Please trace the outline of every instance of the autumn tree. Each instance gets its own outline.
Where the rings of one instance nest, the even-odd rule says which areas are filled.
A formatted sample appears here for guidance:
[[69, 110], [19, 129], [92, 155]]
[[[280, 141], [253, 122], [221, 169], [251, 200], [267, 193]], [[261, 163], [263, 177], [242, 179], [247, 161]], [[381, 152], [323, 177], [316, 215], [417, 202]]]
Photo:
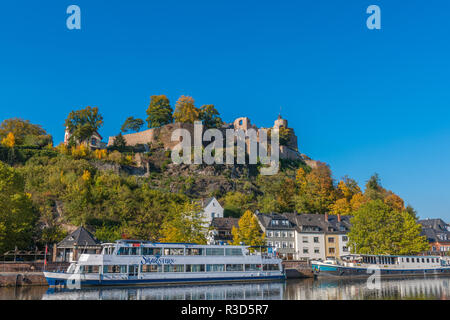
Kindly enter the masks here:
[[296, 210], [300, 212], [315, 213], [320, 213], [322, 214], [329, 211], [336, 198], [336, 192], [333, 183], [331, 171], [327, 164], [320, 162], [308, 173], [302, 168], [298, 169], [296, 176], [296, 182], [299, 192], [294, 198]]
[[353, 211], [358, 209], [361, 204], [365, 201], [364, 197], [356, 181], [346, 176], [338, 183], [336, 192], [338, 199], [332, 204], [331, 209], [331, 213], [334, 214], [349, 215]]
[[225, 195], [223, 199], [224, 205], [224, 217], [241, 217], [244, 211], [248, 209], [252, 201], [252, 195], [243, 193], [238, 191], [230, 191]]
[[144, 123], [145, 122], [141, 119], [132, 117], [128, 117], [124, 123], [121, 128], [121, 132], [125, 132], [123, 133], [130, 131], [139, 132]]
[[233, 243], [234, 245], [238, 245], [242, 243], [249, 246], [263, 246], [265, 243], [265, 234], [261, 230], [259, 226], [257, 217], [248, 209], [239, 220], [238, 224], [240, 228], [232, 227]]
[[193, 97], [182, 95], [178, 100], [175, 107], [175, 111], [173, 115], [175, 122], [184, 123], [193, 123], [198, 120], [200, 120], [200, 111], [195, 105]]
[[205, 105], [201, 106], [199, 111], [200, 115], [200, 119], [203, 123], [203, 125], [207, 128], [216, 128], [221, 126], [223, 122], [219, 116], [219, 113], [213, 104], [209, 104], [211, 105]]
[[147, 122], [149, 128], [158, 127], [171, 123], [173, 120], [172, 116], [173, 110], [171, 106], [168, 98], [164, 95], [152, 95], [150, 99], [150, 104], [147, 110]]
[[15, 137], [13, 133], [11, 132], [10, 131], [7, 135], [1, 142], [2, 145], [9, 148], [13, 148], [15, 145]]
[[166, 218], [162, 226], [162, 235], [161, 242], [191, 243], [206, 244], [206, 237], [208, 229], [206, 226], [207, 224], [205, 220], [201, 209], [199, 205], [187, 203], [182, 205], [175, 205], [168, 216]]
[[24, 120], [19, 118], [11, 118], [3, 121], [0, 125], [0, 140], [6, 138], [9, 133], [13, 134], [15, 138], [15, 144], [20, 145], [24, 144], [26, 136], [46, 136], [47, 134], [45, 130], [39, 125], [33, 124], [28, 120]]
[[370, 201], [362, 206], [354, 212], [350, 221], [352, 226], [348, 234], [349, 238], [349, 245], [354, 253], [363, 254], [381, 254], [404, 255], [415, 255], [428, 249], [426, 238], [420, 235], [421, 227], [407, 212], [398, 212], [379, 199]]
[[71, 135], [70, 140], [70, 144], [75, 144], [82, 143], [88, 140], [103, 124], [103, 118], [99, 112], [97, 107], [91, 107], [89, 106], [84, 109], [72, 111], [67, 118], [64, 125]]
[[0, 253], [13, 249], [16, 247], [24, 249], [28, 248], [31, 243], [35, 223], [37, 215], [32, 203], [30, 194], [26, 194], [24, 190], [25, 184], [23, 177], [12, 168], [0, 161], [0, 207], [2, 208], [0, 211]]

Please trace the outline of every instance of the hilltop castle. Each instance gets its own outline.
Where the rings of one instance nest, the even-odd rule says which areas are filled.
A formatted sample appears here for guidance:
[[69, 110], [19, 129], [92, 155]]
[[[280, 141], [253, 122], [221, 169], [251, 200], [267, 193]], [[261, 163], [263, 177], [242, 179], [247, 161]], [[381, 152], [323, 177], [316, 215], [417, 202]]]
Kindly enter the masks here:
[[[152, 145], [161, 144], [167, 150], [172, 150], [180, 141], [171, 141], [172, 132], [176, 129], [182, 128], [188, 130], [193, 137], [194, 128], [194, 124], [184, 123], [172, 123], [161, 127], [148, 129], [140, 132], [123, 135], [127, 146], [146, 145]], [[288, 127], [288, 122], [279, 115], [275, 121], [273, 127], [269, 128], [260, 128], [265, 130], [285, 128], [290, 130], [289, 140], [283, 145], [280, 144], [280, 159], [302, 159], [302, 155], [298, 151], [298, 141], [293, 129]], [[249, 117], [241, 117], [236, 119], [231, 123], [224, 123], [222, 127], [217, 129], [225, 131], [226, 129], [243, 130], [245, 133], [249, 128], [258, 131], [258, 127], [251, 123]], [[107, 146], [113, 146], [115, 137], [110, 135]]]

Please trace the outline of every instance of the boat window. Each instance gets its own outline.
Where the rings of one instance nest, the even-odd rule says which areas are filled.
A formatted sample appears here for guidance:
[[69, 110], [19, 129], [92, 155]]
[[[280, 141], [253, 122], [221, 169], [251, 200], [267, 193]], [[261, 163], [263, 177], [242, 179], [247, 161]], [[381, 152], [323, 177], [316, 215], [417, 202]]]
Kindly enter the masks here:
[[164, 272], [184, 272], [184, 265], [164, 265]]
[[410, 263], [409, 262], [409, 258], [406, 258], [406, 262]]
[[242, 255], [242, 249], [240, 248], [226, 248], [225, 253], [228, 256], [238, 256]]
[[140, 254], [140, 250], [139, 249], [141, 248], [136, 247], [132, 247], [128, 249], [130, 249], [130, 255], [136, 255]]
[[184, 255], [184, 248], [164, 248], [164, 255]]
[[80, 267], [80, 272], [83, 273], [98, 273], [99, 271], [99, 266], [97, 265], [84, 265]]
[[202, 248], [187, 248], [186, 251], [186, 255], [204, 255], [204, 249]]
[[130, 253], [130, 248], [128, 247], [120, 247], [118, 251], [117, 255], [129, 255]]
[[103, 266], [103, 273], [120, 273], [120, 266], [116, 265], [107, 265]]
[[215, 256], [223, 256], [224, 254], [224, 248], [207, 248], [206, 251], [206, 255]]
[[426, 262], [425, 261], [424, 257], [423, 259], [422, 257], [422, 263]]
[[260, 271], [261, 269], [261, 265], [255, 264], [245, 264], [245, 271]]
[[205, 272], [205, 265], [201, 264], [187, 264], [186, 267], [186, 272]]
[[411, 262], [414, 263], [415, 261], [415, 259], [413, 258], [411, 258]]
[[431, 258], [431, 262], [434, 263], [434, 258]]
[[426, 259], [427, 261], [428, 264], [430, 261], [430, 259], [429, 258]]
[[127, 265], [120, 265], [120, 273], [127, 273]]
[[162, 265], [141, 265], [141, 273], [156, 272], [162, 272]]
[[241, 264], [227, 264], [226, 267], [226, 271], [243, 271], [243, 265]]
[[263, 270], [266, 271], [270, 271], [279, 270], [279, 266], [276, 264], [264, 264], [263, 266]]
[[210, 264], [206, 265], [206, 271], [209, 272], [221, 272], [225, 271], [224, 265], [222, 264]]
[[142, 254], [145, 255], [161, 255], [161, 248], [153, 248], [143, 247], [142, 250]]

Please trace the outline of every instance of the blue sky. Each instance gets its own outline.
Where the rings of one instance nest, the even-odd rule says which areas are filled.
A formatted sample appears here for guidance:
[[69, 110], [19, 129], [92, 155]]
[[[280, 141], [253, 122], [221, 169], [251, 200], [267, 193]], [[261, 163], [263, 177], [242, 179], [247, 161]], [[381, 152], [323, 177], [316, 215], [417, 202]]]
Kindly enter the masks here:
[[[150, 95], [166, 93], [173, 105], [180, 95], [191, 95], [198, 105], [215, 104], [225, 121], [247, 115], [257, 126], [271, 126], [280, 109], [298, 135], [300, 152], [330, 164], [336, 180], [347, 174], [363, 185], [374, 172], [379, 173], [383, 186], [397, 193], [417, 209], [421, 217], [440, 217], [450, 221], [450, 196], [447, 185], [450, 178], [450, 84], [449, 3], [440, 0], [302, 1], [195, 1], [95, 1], [18, 1], [3, 2], [0, 8], [0, 120], [12, 117], [21, 117], [42, 125], [58, 144], [63, 138], [63, 123], [69, 111], [90, 105], [99, 107], [106, 123], [100, 131], [105, 138], [117, 134], [122, 123], [129, 116], [145, 118]], [[66, 9], [71, 3], [81, 7], [82, 30], [66, 29]], [[368, 30], [366, 8], [373, 3], [381, 7], [382, 30]]]

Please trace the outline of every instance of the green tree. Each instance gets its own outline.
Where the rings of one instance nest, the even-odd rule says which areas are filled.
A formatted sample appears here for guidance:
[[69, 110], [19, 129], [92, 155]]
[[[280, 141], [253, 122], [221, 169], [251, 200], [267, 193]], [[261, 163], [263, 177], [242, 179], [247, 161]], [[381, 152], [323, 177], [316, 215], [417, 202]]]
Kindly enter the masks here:
[[113, 145], [114, 147], [120, 150], [123, 150], [126, 146], [126, 141], [121, 132], [114, 138]]
[[187, 203], [183, 205], [175, 205], [168, 216], [165, 220], [162, 227], [162, 236], [161, 241], [165, 242], [190, 243], [206, 244], [206, 239], [207, 229], [201, 208], [196, 204]]
[[168, 98], [164, 95], [153, 95], [151, 97], [150, 104], [147, 110], [147, 116], [148, 114], [147, 121], [149, 128], [158, 127], [171, 123], [173, 120], [172, 116], [173, 110], [171, 106]]
[[194, 99], [191, 97], [182, 95], [176, 103], [175, 111], [173, 115], [175, 122], [184, 123], [193, 123], [198, 120], [200, 120], [200, 110], [195, 106]]
[[24, 249], [28, 248], [31, 244], [37, 214], [33, 206], [30, 195], [24, 192], [24, 181], [22, 176], [18, 174], [15, 170], [2, 162], [0, 162], [0, 207], [2, 208], [0, 211], [0, 253], [13, 249], [16, 247]]
[[207, 128], [216, 128], [221, 126], [223, 122], [219, 116], [219, 113], [213, 104], [209, 104], [211, 105], [204, 105], [200, 107], [200, 119], [203, 123], [203, 125]]
[[355, 253], [362, 254], [381, 254], [404, 255], [413, 255], [426, 250], [428, 246], [425, 237], [420, 236], [421, 227], [417, 223], [408, 213], [395, 210], [381, 200], [374, 200], [362, 205], [358, 210], [354, 212], [351, 221], [352, 226], [348, 234], [349, 238], [349, 245]]
[[15, 138], [15, 144], [20, 145], [24, 144], [25, 138], [27, 136], [43, 136], [47, 135], [46, 131], [39, 125], [33, 124], [28, 120], [24, 120], [19, 118], [11, 118], [3, 121], [0, 125], [0, 141], [7, 137], [8, 133], [12, 133]]
[[229, 191], [223, 199], [224, 203], [224, 217], [241, 217], [244, 211], [250, 208], [252, 200], [252, 195], [246, 194], [236, 191]]
[[234, 227], [232, 228], [233, 242], [234, 245], [238, 245], [241, 243], [251, 246], [261, 246], [265, 244], [265, 234], [261, 230], [258, 223], [258, 220], [254, 214], [248, 209], [242, 216], [239, 220], [239, 228]]
[[139, 132], [144, 123], [145, 122], [141, 119], [132, 117], [128, 117], [124, 123], [121, 128], [121, 132], [125, 132], [123, 133], [130, 131]]
[[99, 112], [97, 107], [91, 107], [89, 106], [84, 109], [70, 112], [70, 113], [65, 122], [65, 126], [71, 135], [70, 140], [70, 144], [75, 144], [82, 143], [88, 140], [103, 124], [103, 118]]

